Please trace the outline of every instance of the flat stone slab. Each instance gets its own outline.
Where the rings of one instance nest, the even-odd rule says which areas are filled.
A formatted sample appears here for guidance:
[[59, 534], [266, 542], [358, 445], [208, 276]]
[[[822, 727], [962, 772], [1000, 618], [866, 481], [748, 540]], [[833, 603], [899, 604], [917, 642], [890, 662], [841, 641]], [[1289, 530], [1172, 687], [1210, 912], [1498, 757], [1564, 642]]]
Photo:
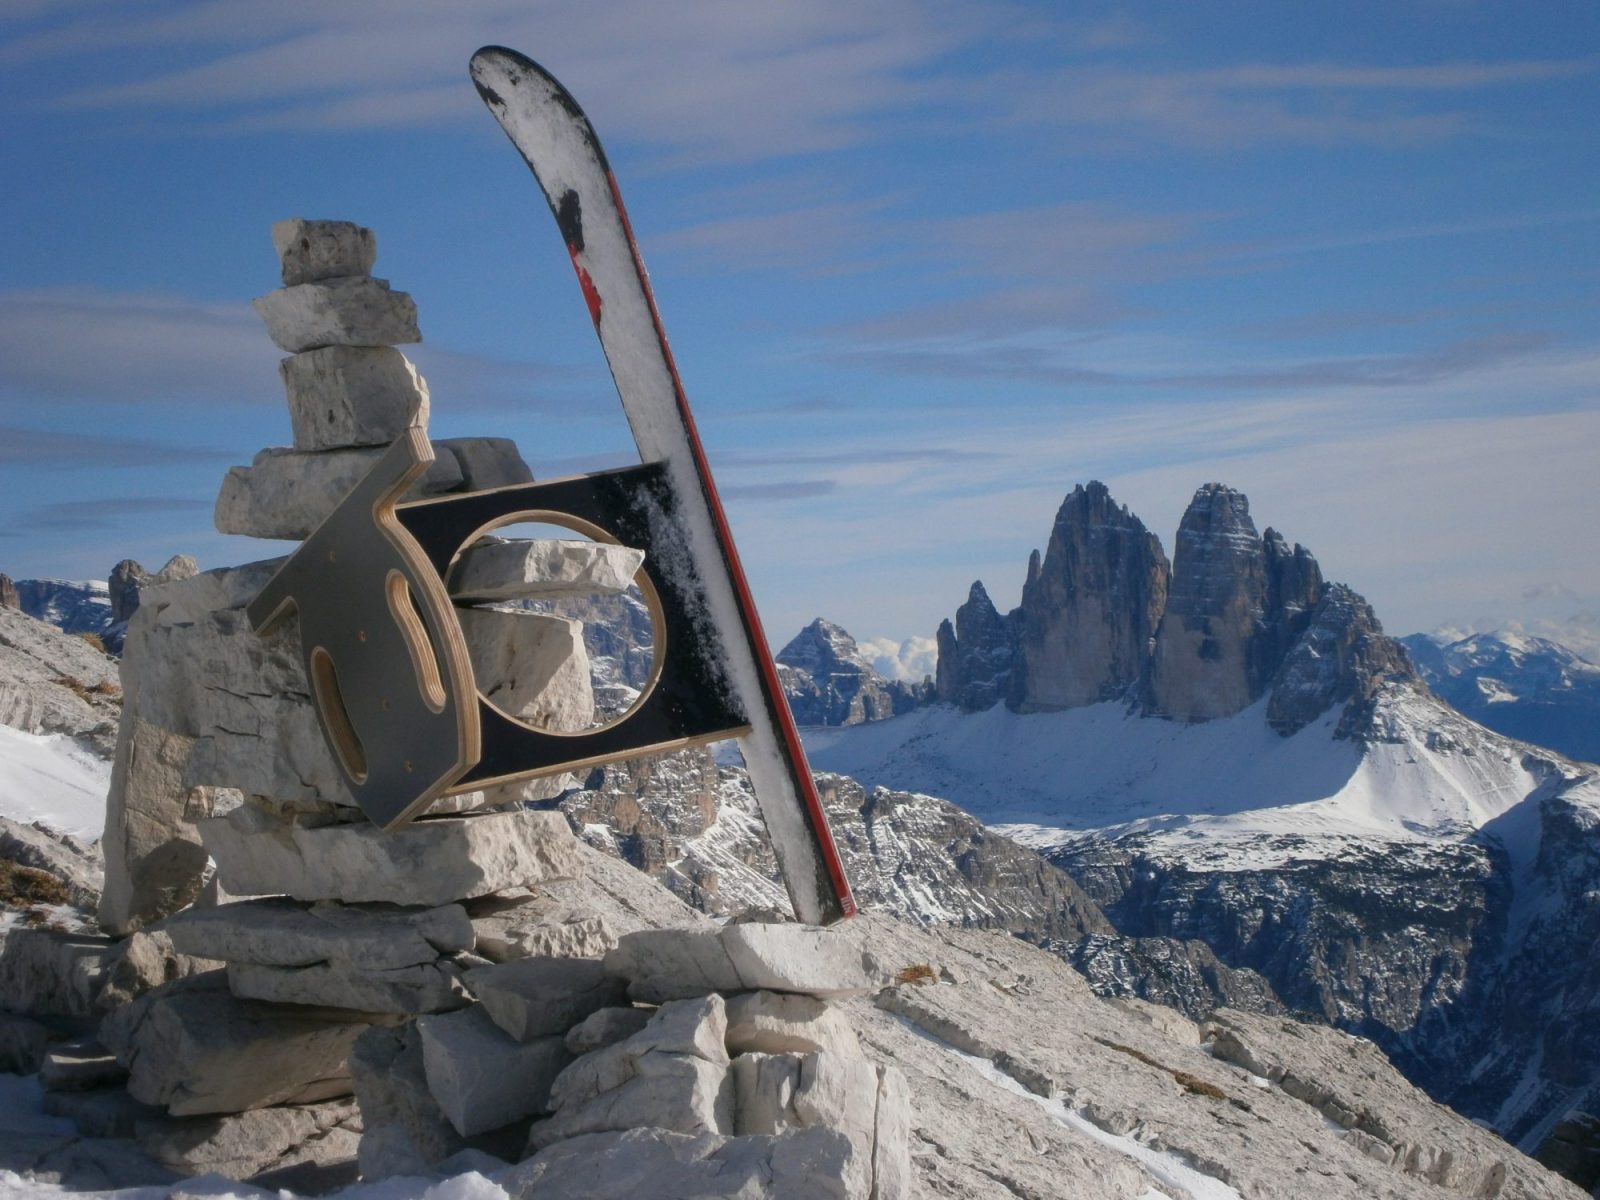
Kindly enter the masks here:
[[273, 223], [271, 230], [272, 241], [280, 259], [283, 282], [287, 287], [337, 277], [369, 274], [376, 260], [376, 240], [371, 230], [347, 221], [293, 218]]
[[455, 1012], [419, 1018], [416, 1025], [422, 1042], [424, 1072], [430, 1092], [456, 1131], [465, 1137], [485, 1132], [547, 1109], [552, 1083], [571, 1060], [560, 1035], [519, 1043], [495, 1025], [480, 1005]]
[[598, 1010], [625, 1003], [625, 985], [616, 977], [607, 975], [600, 959], [566, 959], [542, 957], [479, 968], [467, 973], [465, 981], [492, 1020], [518, 1042], [566, 1032]]
[[407, 1015], [448, 1011], [465, 1006], [472, 1000], [462, 981], [462, 969], [444, 960], [380, 970], [368, 970], [325, 964], [296, 967], [278, 967], [249, 963], [230, 963], [227, 968], [229, 987], [235, 996], [284, 1004], [309, 1005], [347, 1009], [359, 1012]]
[[[275, 447], [260, 451], [249, 466], [232, 466], [223, 480], [214, 511], [214, 523], [219, 532], [263, 538], [305, 540], [353, 489], [385, 451], [381, 448], [357, 448], [311, 452]], [[465, 481], [454, 455], [437, 454], [434, 462], [406, 495], [413, 498], [459, 490]]]
[[[320, 525], [385, 451], [381, 446], [306, 452], [280, 446], [259, 451], [249, 467], [231, 467], [220, 489], [213, 517], [219, 532], [264, 538], [303, 540]], [[481, 490], [528, 482], [532, 475], [511, 441], [497, 438], [444, 439], [434, 443], [435, 461], [405, 496], [410, 499], [464, 490]]]
[[[694, 1197], [698, 1200], [746, 1200], [753, 1197], [780, 1197], [784, 1200], [867, 1200], [866, 1194], [845, 1193], [840, 1182], [852, 1150], [846, 1137], [834, 1131], [815, 1127], [778, 1136], [725, 1137], [710, 1133], [687, 1134], [652, 1127], [574, 1137], [552, 1145], [500, 1177], [499, 1182], [513, 1200], [532, 1200], [580, 1196], [588, 1200], [632, 1200], [653, 1196]], [[909, 1192], [875, 1192], [873, 1200], [902, 1200]]]
[[391, 290], [386, 280], [356, 274], [297, 284], [268, 293], [252, 302], [274, 343], [286, 352], [295, 353], [332, 345], [387, 346], [421, 341], [415, 303], [408, 294]]
[[163, 1106], [175, 1116], [238, 1112], [285, 1103], [308, 1103], [350, 1094], [351, 1082], [346, 1061], [352, 1043], [370, 1024], [342, 1011], [272, 1005], [237, 999], [230, 994], [222, 972], [211, 972], [164, 986], [111, 1013], [101, 1024], [100, 1038], [129, 1071], [128, 1092], [144, 1103]]
[[478, 541], [463, 552], [447, 581], [452, 596], [462, 603], [486, 603], [502, 601], [620, 593], [629, 587], [643, 562], [643, 550], [582, 540], [505, 540], [489, 538]]
[[354, 447], [389, 445], [412, 424], [426, 426], [430, 409], [428, 386], [405, 355], [391, 347], [332, 346], [293, 355], [280, 361], [279, 372], [285, 388], [296, 450], [309, 452]]
[[262, 898], [205, 909], [189, 909], [169, 919], [163, 928], [180, 952], [227, 962], [283, 967], [329, 966], [373, 972], [433, 963], [442, 956], [473, 949], [476, 937], [464, 907], [452, 903], [429, 909], [379, 905], [344, 905], [334, 902], [309, 904], [278, 898]]
[[604, 915], [588, 915], [569, 902], [546, 895], [512, 897], [491, 896], [472, 901], [468, 909], [477, 940], [476, 952], [498, 963], [527, 957], [601, 958], [616, 944], [617, 935]]
[[310, 1105], [264, 1108], [236, 1114], [178, 1119], [166, 1118], [139, 1122], [135, 1135], [141, 1149], [163, 1165], [186, 1176], [213, 1174], [239, 1180], [308, 1163], [331, 1164], [355, 1158], [360, 1130], [359, 1112], [353, 1103], [346, 1101]]
[[202, 821], [200, 832], [226, 890], [241, 896], [285, 893], [299, 900], [333, 900], [433, 906], [548, 880], [575, 878], [581, 870], [576, 841], [562, 813], [519, 811], [426, 819], [389, 834], [368, 823], [308, 828], [279, 824], [257, 807], [245, 805], [224, 817]]
[[586, 1054], [620, 1042], [642, 1031], [649, 1022], [655, 1010], [629, 1006], [601, 1008], [567, 1031], [565, 1043], [569, 1051], [576, 1056]]
[[825, 1001], [811, 995], [759, 991], [732, 996], [726, 1001], [728, 1054], [735, 1056], [751, 1052], [770, 1054], [803, 1054], [821, 1050], [846, 1058], [860, 1056], [860, 1046], [847, 1019]]
[[126, 1077], [127, 1072], [114, 1055], [95, 1042], [57, 1043], [50, 1048], [40, 1068], [40, 1083], [45, 1090], [53, 1092], [86, 1091], [118, 1083]]
[[649, 1003], [719, 992], [755, 990], [802, 993], [825, 998], [838, 998], [870, 994], [891, 983], [889, 973], [847, 933], [798, 925], [744, 923], [711, 930], [666, 929], [643, 930], [623, 935], [605, 960], [606, 970], [630, 981], [629, 996]]
[[556, 1078], [550, 1090], [551, 1119], [534, 1125], [529, 1140], [530, 1152], [577, 1135], [651, 1125], [683, 1132], [733, 1133], [733, 1089], [727, 1073], [725, 1013], [720, 995], [663, 1004], [639, 1033], [579, 1058]]

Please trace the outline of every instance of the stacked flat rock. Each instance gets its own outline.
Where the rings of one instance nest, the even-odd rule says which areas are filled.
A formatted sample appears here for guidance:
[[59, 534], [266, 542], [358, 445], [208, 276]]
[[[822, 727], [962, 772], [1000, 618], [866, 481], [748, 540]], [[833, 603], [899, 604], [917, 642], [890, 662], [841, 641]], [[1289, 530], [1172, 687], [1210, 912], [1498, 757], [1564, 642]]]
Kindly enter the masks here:
[[537, 956], [469, 970], [462, 979], [476, 1003], [361, 1035], [350, 1058], [363, 1122], [360, 1162], [363, 1178], [421, 1173], [472, 1149], [520, 1162], [501, 1182], [512, 1195], [538, 1194], [541, 1186], [615, 1168], [619, 1154], [632, 1165], [657, 1164], [660, 1177], [640, 1176], [649, 1194], [698, 1194], [687, 1190], [708, 1158], [715, 1160], [716, 1195], [757, 1194], [887, 1200], [909, 1194], [909, 1111], [905, 1082], [896, 1069], [871, 1063], [832, 1000], [877, 992], [889, 982], [886, 971], [846, 933], [755, 923], [716, 928], [644, 930], [624, 934], [604, 957]]
[[[558, 794], [571, 780], [544, 779], [447, 797], [408, 828], [385, 834], [356, 808], [319, 727], [292, 627], [259, 637], [243, 611], [282, 562], [277, 559], [148, 585], [131, 617], [122, 668], [125, 698], [108, 813], [102, 924], [115, 935], [159, 924], [160, 934], [135, 933], [119, 957], [111, 944], [39, 939], [34, 956], [11, 955], [18, 973], [37, 958], [41, 1005], [92, 1020], [99, 995], [118, 994], [95, 1042], [42, 1051], [35, 1029], [18, 1027], [19, 1055], [38, 1060], [76, 1119], [132, 1137], [168, 1171], [277, 1179], [293, 1166], [354, 1163], [359, 1122], [351, 1057], [362, 1036], [419, 1037], [417, 1019], [442, 1019], [474, 1001], [467, 976], [532, 954], [601, 956], [616, 943], [604, 916], [578, 911], [558, 891], [582, 872], [581, 847], [561, 813], [528, 810], [522, 802]], [[219, 529], [258, 536], [304, 537], [398, 436], [428, 419], [428, 389], [394, 344], [418, 340], [412, 301], [369, 275], [376, 254], [372, 233], [349, 223], [294, 220], [273, 227], [286, 286], [256, 304], [274, 341], [291, 355], [281, 363], [295, 443], [228, 473], [217, 508]], [[471, 607], [627, 588], [639, 567], [638, 552], [583, 542], [486, 540], [462, 552], [457, 569], [459, 609], [479, 688], [505, 712], [542, 728], [582, 730], [595, 718], [591, 674], [578, 623], [544, 613]], [[423, 491], [496, 487], [532, 479], [511, 443], [492, 438], [442, 442]], [[216, 864], [212, 887], [201, 895], [208, 859]], [[155, 936], [161, 953], [140, 949]]]
[[[410, 426], [426, 426], [430, 397], [424, 380], [396, 346], [422, 340], [412, 297], [369, 275], [377, 253], [372, 231], [341, 221], [296, 220], [277, 222], [272, 231], [285, 286], [254, 301], [274, 343], [290, 354], [280, 364], [293, 430], [293, 447], [264, 449], [248, 467], [235, 467], [227, 474], [215, 509], [218, 530], [258, 537], [304, 539], [313, 531], [388, 446]], [[437, 459], [415, 489], [422, 495], [525, 483], [532, 477], [511, 443], [503, 439], [460, 439], [439, 441]]]

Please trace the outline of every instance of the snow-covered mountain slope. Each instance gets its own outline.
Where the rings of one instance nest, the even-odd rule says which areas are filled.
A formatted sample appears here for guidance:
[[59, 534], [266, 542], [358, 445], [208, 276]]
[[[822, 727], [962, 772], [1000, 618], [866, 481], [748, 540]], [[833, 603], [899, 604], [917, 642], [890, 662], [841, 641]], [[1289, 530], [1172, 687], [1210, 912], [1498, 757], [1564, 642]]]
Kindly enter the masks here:
[[935, 705], [872, 726], [805, 730], [807, 751], [816, 768], [848, 774], [868, 784], [918, 791], [950, 799], [992, 826], [1041, 849], [1076, 840], [1090, 831], [1109, 838], [1136, 832], [1161, 833], [1172, 841], [1248, 847], [1259, 862], [1278, 836], [1403, 840], [1464, 837], [1524, 799], [1557, 769], [1554, 760], [1482, 730], [1417, 688], [1389, 684], [1376, 697], [1369, 738], [1336, 738], [1337, 709], [1286, 738], [1265, 722], [1266, 699], [1230, 717], [1190, 725], [1145, 717], [1117, 702], [1049, 713], [1018, 714], [999, 706], [975, 714]]
[[100, 635], [112, 626], [114, 621], [108, 583], [103, 580], [76, 581], [46, 578], [17, 580], [16, 587], [22, 610], [30, 616], [53, 625], [70, 634], [90, 633]]
[[39, 822], [54, 830], [88, 840], [100, 837], [105, 824], [105, 806], [111, 771], [110, 762], [63, 734], [29, 734], [0, 724], [0, 815], [22, 823]]
[[1445, 642], [1420, 633], [1401, 639], [1430, 688], [1456, 708], [1494, 731], [1554, 749], [1574, 759], [1600, 763], [1600, 667], [1555, 641], [1504, 630]]
[[937, 706], [874, 725], [805, 732], [813, 764], [881, 785], [942, 794], [1069, 869], [1125, 936], [1201, 939], [1229, 966], [1256, 969], [1294, 1009], [1373, 1038], [1423, 1087], [1527, 1146], [1537, 1146], [1567, 1111], [1600, 1102], [1600, 1040], [1567, 1032], [1600, 1028], [1600, 979], [1593, 979], [1593, 947], [1600, 936], [1600, 786], [1582, 766], [1482, 728], [1412, 682], [1382, 685], [1353, 737], [1333, 711], [1287, 738], [1268, 727], [1261, 703], [1231, 717], [1190, 725], [1139, 716], [1114, 703], [1054, 713], [1016, 714], [999, 707], [975, 714]]

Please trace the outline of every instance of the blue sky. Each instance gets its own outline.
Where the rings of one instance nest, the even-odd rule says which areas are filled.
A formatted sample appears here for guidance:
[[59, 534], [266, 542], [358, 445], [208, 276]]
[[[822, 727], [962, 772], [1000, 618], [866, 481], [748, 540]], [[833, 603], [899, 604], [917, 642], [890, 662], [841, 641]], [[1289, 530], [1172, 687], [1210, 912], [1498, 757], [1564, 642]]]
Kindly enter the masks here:
[[432, 386], [434, 434], [513, 436], [541, 478], [630, 460], [631, 446], [559, 239], [533, 182], [466, 80], [466, 60], [481, 43], [515, 46], [555, 71], [589, 110], [612, 156], [771, 636], [778, 642], [819, 613], [866, 637], [927, 636], [980, 576], [1000, 605], [1016, 603], [1027, 557], [1073, 483], [1103, 478], [1168, 544], [1194, 487], [1218, 479], [1247, 491], [1257, 521], [1313, 548], [1327, 573], [1367, 594], [1392, 632], [1521, 618], [1600, 630], [1600, 7], [1587, 0], [1510, 5], [1447, 0], [1323, 3], [726, 3], [308, 0], [10, 0], [0, 11], [0, 190], [9, 236], [0, 271], [0, 571], [97, 578], [129, 554], [153, 566], [181, 550], [214, 567], [279, 551], [212, 531], [209, 510], [226, 467], [289, 438], [272, 348], [247, 302], [278, 284], [268, 226], [286, 215], [353, 219], [377, 231], [380, 274], [417, 299], [425, 342], [410, 352]]

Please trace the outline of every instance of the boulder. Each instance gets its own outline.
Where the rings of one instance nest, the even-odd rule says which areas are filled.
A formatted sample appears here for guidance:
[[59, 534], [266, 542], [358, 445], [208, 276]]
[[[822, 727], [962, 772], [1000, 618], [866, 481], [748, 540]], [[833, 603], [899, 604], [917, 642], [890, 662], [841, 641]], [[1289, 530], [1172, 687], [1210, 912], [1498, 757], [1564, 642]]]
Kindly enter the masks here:
[[464, 980], [492, 1020], [519, 1043], [554, 1034], [563, 1034], [596, 1011], [625, 1002], [625, 984], [605, 972], [601, 960], [539, 957], [479, 968], [467, 973]]
[[867, 1193], [847, 1193], [841, 1180], [851, 1148], [844, 1136], [827, 1129], [804, 1130], [779, 1137], [725, 1137], [707, 1133], [687, 1134], [651, 1127], [574, 1137], [552, 1145], [500, 1177], [501, 1185], [513, 1200], [583, 1196], [587, 1200], [634, 1200], [640, 1196], [693, 1197], [702, 1200], [753, 1200], [757, 1197], [780, 1197], [784, 1200], [867, 1200]]
[[163, 929], [181, 951], [209, 959], [283, 967], [334, 966], [352, 970], [381, 971], [433, 963], [442, 956], [472, 949], [476, 938], [464, 907], [453, 903], [433, 908], [415, 908], [386, 905], [344, 905], [329, 901], [310, 905], [280, 898], [261, 898], [208, 909], [190, 909], [171, 918]]
[[640, 1058], [628, 1080], [583, 1102], [563, 1106], [550, 1118], [532, 1126], [527, 1149], [530, 1154], [564, 1139], [590, 1133], [628, 1130], [646, 1125], [686, 1133], [732, 1133], [732, 1102], [727, 1070], [693, 1056], [653, 1053]]
[[485, 537], [467, 548], [457, 561], [447, 581], [452, 597], [461, 603], [487, 603], [516, 600], [619, 593], [627, 589], [641, 566], [644, 552], [630, 547], [578, 540], [509, 540]]
[[[353, 448], [310, 452], [274, 447], [257, 452], [250, 466], [232, 466], [225, 477], [215, 506], [214, 523], [219, 532], [262, 538], [300, 540], [307, 538], [339, 504], [385, 452], [383, 448]], [[406, 495], [412, 498], [460, 490], [464, 481], [455, 456], [441, 453]]]
[[527, 957], [602, 958], [616, 943], [616, 935], [604, 915], [584, 915], [560, 900], [542, 894], [530, 896], [487, 896], [467, 905], [477, 942], [476, 952], [499, 963]]
[[913, 1191], [913, 1169], [910, 1152], [912, 1109], [910, 1090], [906, 1078], [896, 1066], [880, 1065], [876, 1067], [877, 1083], [872, 1156], [873, 1200], [908, 1200]]
[[274, 343], [286, 352], [295, 353], [332, 345], [387, 346], [421, 341], [415, 304], [408, 294], [391, 290], [388, 281], [364, 275], [349, 275], [287, 286], [255, 299], [252, 303]]
[[405, 355], [390, 347], [331, 346], [290, 356], [280, 362], [279, 371], [287, 396], [295, 450], [307, 453], [355, 447], [387, 446], [413, 425], [426, 427], [429, 414], [429, 392], [425, 382]]
[[538, 613], [465, 608], [457, 610], [479, 692], [500, 711], [535, 728], [567, 733], [583, 731], [593, 725], [595, 712], [589, 659], [583, 641], [583, 627], [579, 621]]
[[271, 237], [281, 263], [283, 284], [290, 286], [332, 278], [370, 274], [376, 258], [376, 240], [371, 230], [347, 221], [290, 219], [273, 223]]
[[430, 818], [389, 834], [368, 823], [309, 828], [281, 824], [257, 807], [245, 805], [227, 816], [202, 822], [201, 831], [225, 888], [239, 895], [287, 893], [297, 899], [432, 905], [578, 874], [577, 843], [561, 813], [526, 811]]
[[710, 930], [643, 930], [624, 935], [605, 960], [607, 970], [629, 980], [632, 998], [651, 1003], [714, 992], [727, 992], [760, 989], [779, 992], [799, 992], [826, 998], [864, 995], [887, 985], [889, 973], [846, 932], [795, 925], [746, 923]]
[[810, 995], [756, 991], [727, 999], [727, 1047], [729, 1055], [736, 1056], [754, 1051], [769, 1054], [800, 1054], [821, 1050], [847, 1058], [860, 1056], [859, 1044], [845, 1017], [822, 1000]]
[[549, 1099], [554, 1116], [533, 1126], [529, 1149], [538, 1149], [568, 1137], [647, 1124], [684, 1132], [732, 1132], [732, 1089], [727, 1077], [726, 1022], [722, 997], [714, 995], [664, 1004], [636, 1035], [580, 1057], [553, 1082]]
[[100, 1039], [130, 1071], [128, 1091], [143, 1103], [165, 1106], [174, 1116], [237, 1112], [284, 1103], [308, 1103], [350, 1094], [351, 1086], [346, 1060], [351, 1045], [370, 1022], [352, 1019], [352, 1013], [333, 1010], [282, 1007], [237, 999], [229, 993], [222, 972], [211, 972], [161, 987], [107, 1016], [101, 1024]]
[[[105, 879], [97, 914], [100, 925], [112, 933], [127, 933], [182, 907], [198, 896], [207, 858], [194, 823], [197, 816], [209, 813], [210, 795], [185, 784], [184, 777], [195, 740], [141, 719], [139, 701], [129, 698], [120, 729], [107, 802], [106, 825], [102, 843], [105, 859]], [[134, 627], [154, 623], [154, 614], [147, 609], [136, 615]], [[132, 693], [126, 682], [134, 660], [125, 660], [125, 691]], [[137, 641], [130, 631], [130, 647]]]
[[342, 1102], [262, 1108], [240, 1113], [179, 1119], [161, 1118], [139, 1122], [135, 1131], [139, 1146], [157, 1162], [186, 1176], [213, 1174], [239, 1180], [304, 1164], [326, 1165], [354, 1160], [361, 1131], [359, 1112], [353, 1102]]
[[45, 1090], [52, 1092], [85, 1091], [117, 1084], [126, 1078], [127, 1072], [114, 1055], [92, 1040], [56, 1043], [49, 1050], [40, 1068], [40, 1083]]
[[749, 1054], [734, 1060], [733, 1072], [737, 1134], [778, 1134], [791, 1129], [826, 1128], [843, 1133], [852, 1149], [844, 1168], [844, 1183], [848, 1194], [867, 1196], [872, 1190], [874, 1145], [880, 1079], [873, 1064], [861, 1057], [848, 1058], [824, 1052], [814, 1052], [804, 1056]]
[[655, 1010], [628, 1006], [618, 1006], [599, 1009], [568, 1030], [565, 1037], [565, 1046], [575, 1056], [584, 1055], [625, 1040], [642, 1031], [653, 1016]]
[[101, 982], [95, 1001], [98, 1010], [107, 1011], [128, 1003], [161, 984], [220, 967], [220, 962], [179, 952], [164, 930], [140, 930], [115, 945], [106, 959]]
[[470, 1003], [470, 997], [462, 982], [462, 968], [446, 960], [375, 970], [323, 963], [297, 967], [278, 967], [244, 962], [230, 963], [227, 968], [228, 985], [235, 996], [284, 1004], [321, 1006], [365, 1012], [406, 1015], [450, 1011]]
[[552, 1083], [571, 1060], [559, 1035], [519, 1043], [497, 1027], [480, 1005], [455, 1012], [422, 1017], [416, 1023], [421, 1038], [425, 1076], [430, 1092], [458, 1134], [469, 1136], [498, 1128], [526, 1116], [546, 1110]]
[[427, 1173], [437, 1163], [464, 1149], [467, 1143], [451, 1125], [427, 1086], [421, 1039], [415, 1022], [397, 1027], [373, 1027], [361, 1035], [354, 1044], [349, 1059], [356, 1099], [359, 1104], [363, 1131], [359, 1154], [361, 1176], [367, 1180]]
[[93, 1013], [105, 963], [113, 948], [107, 939], [43, 929], [14, 926], [0, 933], [0, 1006], [24, 1016], [90, 1017]]

